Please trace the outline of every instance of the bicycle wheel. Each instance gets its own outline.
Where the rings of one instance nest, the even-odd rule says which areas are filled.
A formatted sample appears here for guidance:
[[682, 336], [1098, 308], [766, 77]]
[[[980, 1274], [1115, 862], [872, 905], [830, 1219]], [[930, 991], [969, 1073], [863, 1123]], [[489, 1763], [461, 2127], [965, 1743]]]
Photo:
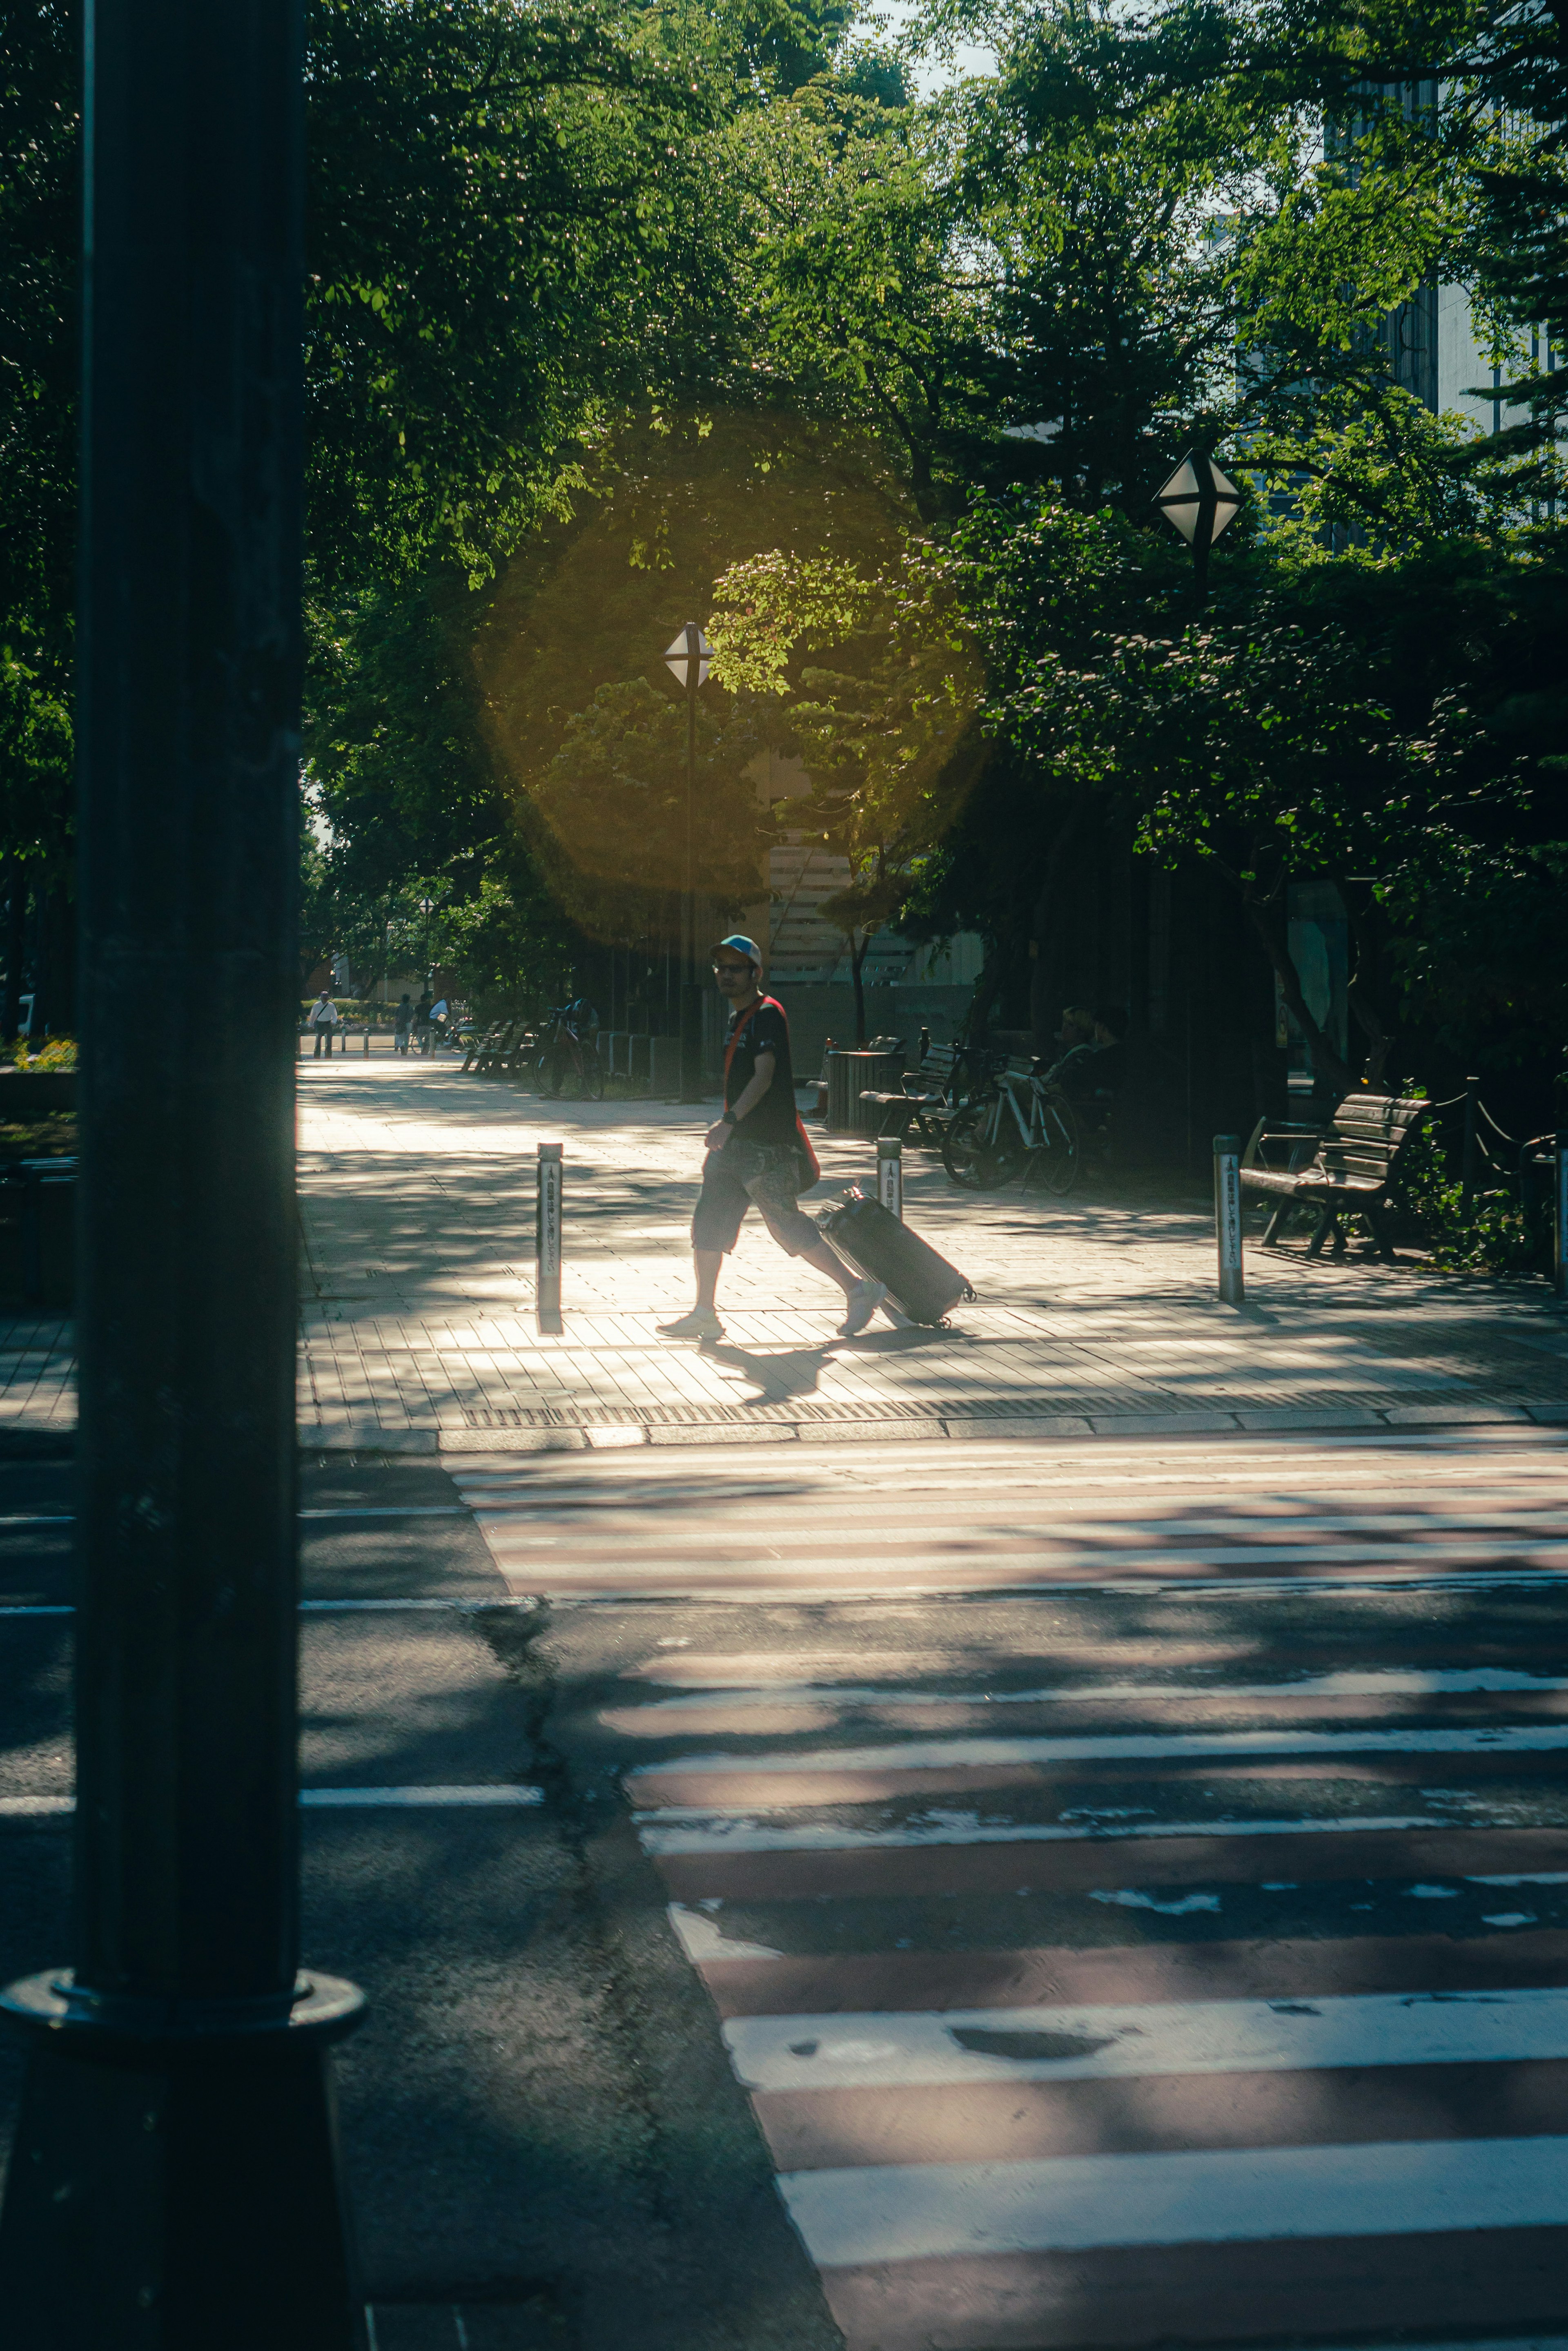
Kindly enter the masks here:
[[605, 1091], [605, 1073], [602, 1062], [596, 1050], [584, 1047], [582, 1060], [584, 1098], [592, 1101], [603, 1101]]
[[1065, 1096], [1052, 1096], [1042, 1104], [1042, 1122], [1046, 1139], [1044, 1146], [1032, 1155], [1031, 1171], [1054, 1196], [1065, 1196], [1076, 1182], [1082, 1164], [1081, 1137], [1076, 1113]]
[[1015, 1159], [987, 1138], [994, 1105], [981, 1102], [962, 1113], [948, 1126], [942, 1146], [943, 1164], [950, 1178], [965, 1189], [986, 1190], [1002, 1187], [1016, 1170]]

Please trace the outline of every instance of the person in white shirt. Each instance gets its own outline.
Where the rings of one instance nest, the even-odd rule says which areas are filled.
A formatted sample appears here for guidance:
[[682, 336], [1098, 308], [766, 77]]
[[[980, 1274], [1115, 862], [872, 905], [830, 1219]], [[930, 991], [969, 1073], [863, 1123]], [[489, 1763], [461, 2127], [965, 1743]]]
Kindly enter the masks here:
[[311, 1010], [309, 1018], [315, 1036], [315, 1057], [320, 1057], [324, 1050], [331, 1056], [333, 1032], [339, 1020], [337, 1008], [324, 987]]

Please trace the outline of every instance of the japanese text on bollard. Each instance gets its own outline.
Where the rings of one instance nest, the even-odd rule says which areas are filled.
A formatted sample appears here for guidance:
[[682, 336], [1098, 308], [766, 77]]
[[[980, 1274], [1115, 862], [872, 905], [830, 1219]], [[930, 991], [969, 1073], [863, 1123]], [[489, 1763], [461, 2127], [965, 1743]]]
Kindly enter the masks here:
[[902, 1142], [898, 1137], [879, 1137], [877, 1144], [877, 1195], [880, 1204], [894, 1216], [902, 1220]]
[[558, 1333], [562, 1332], [561, 1300], [561, 1240], [563, 1145], [558, 1142], [539, 1144], [537, 1154], [536, 1224], [536, 1328], [543, 1333]]
[[1221, 1134], [1214, 1138], [1215, 1180], [1215, 1216], [1218, 1258], [1218, 1288], [1220, 1299], [1230, 1305], [1242, 1303], [1244, 1289], [1239, 1137]]

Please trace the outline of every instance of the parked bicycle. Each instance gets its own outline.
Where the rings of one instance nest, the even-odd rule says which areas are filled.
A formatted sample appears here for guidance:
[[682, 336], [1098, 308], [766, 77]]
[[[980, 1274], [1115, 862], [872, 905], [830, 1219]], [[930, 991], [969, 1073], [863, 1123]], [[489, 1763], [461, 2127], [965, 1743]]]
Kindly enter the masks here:
[[602, 1100], [605, 1092], [605, 1073], [596, 1048], [582, 1029], [577, 1006], [553, 1008], [544, 1018], [523, 1071], [547, 1098]]
[[951, 1180], [968, 1189], [999, 1189], [1022, 1174], [1024, 1188], [1036, 1182], [1060, 1197], [1075, 1185], [1082, 1163], [1083, 1143], [1078, 1115], [1073, 1102], [1047, 1075], [1011, 1069], [994, 1074], [990, 1092], [957, 1114], [947, 1126], [942, 1144], [943, 1163]]

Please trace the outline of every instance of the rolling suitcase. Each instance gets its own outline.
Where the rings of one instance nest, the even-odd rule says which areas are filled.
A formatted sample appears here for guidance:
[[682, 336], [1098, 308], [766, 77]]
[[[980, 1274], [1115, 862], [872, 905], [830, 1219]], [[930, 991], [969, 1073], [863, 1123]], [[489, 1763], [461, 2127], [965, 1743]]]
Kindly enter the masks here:
[[886, 1284], [890, 1301], [910, 1322], [938, 1325], [956, 1303], [975, 1295], [966, 1278], [882, 1205], [857, 1188], [849, 1190], [839, 1204], [823, 1211], [816, 1221], [836, 1249], [864, 1276]]

